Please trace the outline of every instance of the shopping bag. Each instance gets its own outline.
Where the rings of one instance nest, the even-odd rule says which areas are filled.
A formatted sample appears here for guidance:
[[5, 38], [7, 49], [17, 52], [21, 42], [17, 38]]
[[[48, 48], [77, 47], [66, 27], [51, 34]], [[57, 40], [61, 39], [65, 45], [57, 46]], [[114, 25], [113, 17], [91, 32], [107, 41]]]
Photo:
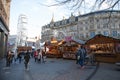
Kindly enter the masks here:
[[80, 56], [77, 56], [77, 60], [81, 59], [80, 58]]

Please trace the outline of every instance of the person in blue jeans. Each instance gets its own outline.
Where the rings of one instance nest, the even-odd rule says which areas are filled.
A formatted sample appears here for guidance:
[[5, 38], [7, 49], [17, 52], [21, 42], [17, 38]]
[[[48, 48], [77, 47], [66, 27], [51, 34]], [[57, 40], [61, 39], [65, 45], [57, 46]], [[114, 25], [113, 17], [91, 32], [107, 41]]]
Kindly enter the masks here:
[[84, 64], [86, 53], [85, 49], [82, 45], [78, 50], [77, 55], [77, 59], [79, 64], [80, 64], [82, 70], [84, 68]]

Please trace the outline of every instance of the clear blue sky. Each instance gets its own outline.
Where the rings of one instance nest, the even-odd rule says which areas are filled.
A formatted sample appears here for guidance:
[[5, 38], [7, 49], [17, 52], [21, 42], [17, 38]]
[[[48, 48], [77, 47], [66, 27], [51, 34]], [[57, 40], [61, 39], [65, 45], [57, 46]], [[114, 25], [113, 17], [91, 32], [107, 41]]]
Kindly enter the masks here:
[[63, 19], [63, 15], [64, 16], [68, 17], [70, 14], [70, 13], [66, 8], [66, 10], [62, 8], [64, 7], [49, 7], [41, 5], [42, 4], [50, 4], [54, 2], [51, 2], [55, 0], [13, 0], [11, 1], [10, 16], [10, 35], [16, 34], [17, 30], [18, 18], [20, 14], [25, 14], [27, 16], [28, 20], [28, 36], [32, 36], [33, 37], [39, 35], [40, 35], [41, 27], [47, 24], [49, 24], [52, 18], [53, 13], [54, 15], [54, 20], [56, 21], [61, 20]]

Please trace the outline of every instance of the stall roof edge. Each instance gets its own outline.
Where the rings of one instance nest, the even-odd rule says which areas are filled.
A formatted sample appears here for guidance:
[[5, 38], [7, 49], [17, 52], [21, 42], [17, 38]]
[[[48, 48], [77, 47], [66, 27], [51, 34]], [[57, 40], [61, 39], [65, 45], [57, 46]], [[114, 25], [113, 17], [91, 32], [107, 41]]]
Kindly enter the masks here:
[[[85, 45], [90, 44], [94, 44], [94, 43], [90, 43], [90, 41], [98, 37], [105, 37], [103, 38], [114, 40], [116, 42], [120, 42], [120, 39], [114, 38], [109, 36], [101, 35], [103, 34], [98, 34], [96, 35], [92, 38], [86, 41]], [[110, 41], [106, 41], [106, 40], [101, 43], [104, 43], [109, 42], [110, 44]], [[99, 40], [98, 43], [100, 42]], [[96, 43], [98, 42], [94, 42]]]

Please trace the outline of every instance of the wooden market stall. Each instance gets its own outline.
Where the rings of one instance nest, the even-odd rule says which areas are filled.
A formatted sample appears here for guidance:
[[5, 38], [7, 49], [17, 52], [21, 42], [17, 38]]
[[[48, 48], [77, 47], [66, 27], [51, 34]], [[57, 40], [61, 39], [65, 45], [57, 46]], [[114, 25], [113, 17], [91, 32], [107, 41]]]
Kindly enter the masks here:
[[118, 58], [118, 62], [119, 61], [118, 57], [120, 53], [119, 49], [117, 48], [120, 48], [116, 45], [120, 44], [120, 39], [117, 39], [110, 37], [99, 34], [97, 35], [86, 42], [85, 44], [87, 47], [88, 54], [94, 54], [95, 58], [96, 61], [105, 62], [111, 63], [115, 63], [117, 60]]
[[60, 49], [61, 53], [62, 55], [63, 53], [63, 58], [66, 59], [76, 59], [76, 56], [75, 55], [79, 47], [79, 46], [84, 44], [84, 41], [80, 40], [76, 40], [72, 39], [68, 41], [65, 40], [63, 43], [64, 44], [61, 44], [59, 48], [62, 48]]
[[47, 50], [46, 56], [48, 57], [61, 58], [62, 56], [62, 55], [59, 50], [59, 45], [64, 41], [60, 40], [62, 41], [58, 41], [55, 39], [53, 40], [51, 40], [49, 44], [46, 46], [49, 50], [48, 52]]

